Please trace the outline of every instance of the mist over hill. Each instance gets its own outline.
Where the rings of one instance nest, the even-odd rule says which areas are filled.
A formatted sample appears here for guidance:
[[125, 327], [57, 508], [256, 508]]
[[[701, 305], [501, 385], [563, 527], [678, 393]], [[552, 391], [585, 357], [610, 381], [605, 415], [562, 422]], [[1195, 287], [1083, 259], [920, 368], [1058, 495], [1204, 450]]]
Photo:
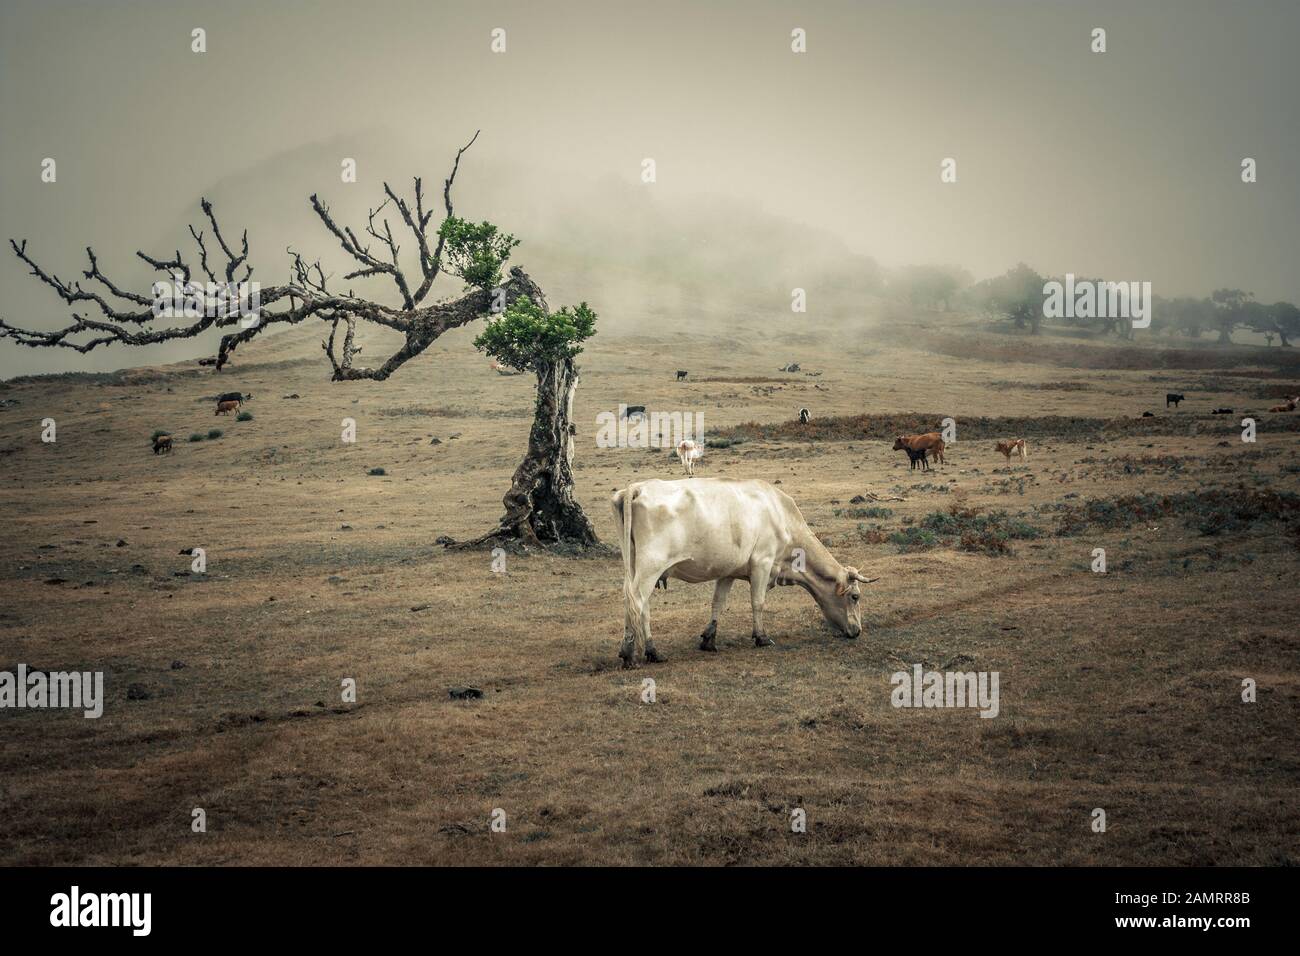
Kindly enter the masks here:
[[[553, 308], [586, 300], [600, 313], [600, 334], [615, 335], [666, 330], [723, 332], [752, 323], [778, 325], [843, 316], [853, 301], [880, 287], [880, 268], [873, 259], [855, 254], [836, 236], [731, 198], [694, 196], [673, 187], [608, 176], [594, 180], [570, 170], [495, 155], [477, 145], [464, 156], [453, 190], [455, 214], [473, 220], [489, 220], [522, 240], [512, 259], [541, 283]], [[356, 266], [311, 210], [309, 196], [316, 192], [337, 220], [361, 234], [369, 211], [383, 202], [383, 181], [410, 201], [414, 176], [422, 176], [426, 207], [443, 214], [443, 184], [458, 146], [450, 140], [441, 150], [418, 149], [395, 133], [369, 132], [289, 149], [217, 180], [159, 225], [124, 223], [109, 242], [95, 245], [105, 271], [123, 286], [144, 291], [157, 276], [133, 255], [136, 249], [162, 257], [177, 249], [197, 267], [196, 247], [187, 227], [204, 228], [199, 195], [212, 200], [223, 232], [232, 243], [247, 229], [255, 278], [265, 286], [287, 280], [290, 247], [312, 262], [319, 257], [333, 288], [348, 288], [391, 306], [401, 303], [387, 276], [344, 282], [342, 277]], [[130, 350], [114, 347], [83, 354], [6, 345], [0, 352], [0, 376], [75, 369], [100, 370], [163, 363], [215, 354], [218, 331], [197, 338]], [[31, 277], [10, 288], [5, 311], [48, 329], [63, 324], [67, 313], [51, 290]], [[39, 262], [63, 277], [84, 268], [84, 259], [64, 255], [67, 246], [32, 243]], [[384, 212], [395, 230], [408, 276], [418, 274], [415, 243], [391, 205]], [[434, 299], [461, 294], [460, 280], [443, 275], [434, 286]], [[358, 183], [340, 182], [339, 156], [358, 160]], [[808, 314], [795, 316], [791, 310], [792, 289], [808, 293]], [[294, 334], [319, 340], [323, 324], [313, 319]], [[285, 330], [268, 330], [262, 341]]]

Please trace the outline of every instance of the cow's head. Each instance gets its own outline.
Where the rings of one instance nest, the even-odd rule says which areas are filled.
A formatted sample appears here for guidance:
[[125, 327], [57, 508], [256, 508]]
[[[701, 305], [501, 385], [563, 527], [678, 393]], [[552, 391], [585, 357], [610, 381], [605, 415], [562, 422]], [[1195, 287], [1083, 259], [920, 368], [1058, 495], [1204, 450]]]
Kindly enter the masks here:
[[857, 638], [861, 632], [861, 591], [858, 584], [872, 582], [852, 567], [845, 567], [840, 569], [836, 579], [829, 587], [820, 588], [813, 594], [827, 622], [849, 638]]
[[908, 446], [903, 436], [897, 436], [892, 450], [906, 450]]

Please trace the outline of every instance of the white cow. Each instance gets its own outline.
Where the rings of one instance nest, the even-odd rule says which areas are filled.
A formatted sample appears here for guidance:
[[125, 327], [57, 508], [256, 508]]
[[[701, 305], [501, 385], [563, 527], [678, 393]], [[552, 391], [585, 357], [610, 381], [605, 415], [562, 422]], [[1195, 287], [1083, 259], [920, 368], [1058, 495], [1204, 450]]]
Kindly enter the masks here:
[[676, 447], [677, 454], [688, 476], [694, 476], [694, 463], [702, 458], [704, 449], [701, 444], [689, 439], [683, 439]]
[[802, 586], [816, 601], [827, 621], [851, 639], [861, 634], [859, 583], [871, 583], [854, 568], [841, 565], [811, 532], [793, 499], [763, 480], [707, 478], [699, 482], [650, 480], [635, 483], [614, 495], [611, 502], [620, 537], [625, 570], [625, 633], [619, 653], [625, 667], [636, 667], [639, 650], [649, 662], [663, 661], [649, 634], [649, 600], [657, 581], [671, 577], [691, 583], [716, 581], [710, 623], [701, 636], [700, 650], [715, 651], [716, 626], [734, 580], [750, 581], [754, 644], [765, 647], [773, 643], [764, 633], [762, 615], [767, 591], [778, 584]]

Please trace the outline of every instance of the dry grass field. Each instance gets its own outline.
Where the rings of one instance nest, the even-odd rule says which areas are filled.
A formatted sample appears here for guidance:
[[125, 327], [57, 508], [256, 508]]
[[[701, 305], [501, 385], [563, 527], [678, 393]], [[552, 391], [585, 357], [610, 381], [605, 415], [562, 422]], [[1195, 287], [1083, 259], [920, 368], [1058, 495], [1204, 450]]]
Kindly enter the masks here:
[[[1300, 370], [1285, 349], [1155, 350], [927, 328], [817, 332], [771, 340], [753, 323], [708, 336], [646, 322], [640, 334], [601, 333], [587, 345], [576, 408], [578, 496], [605, 541], [615, 544], [609, 494], [636, 479], [678, 477], [681, 467], [659, 450], [596, 448], [596, 414], [625, 402], [703, 413], [712, 446], [698, 473], [778, 480], [836, 556], [870, 576], [861, 639], [835, 637], [801, 590], [777, 588], [767, 603], [771, 649], [751, 646], [747, 587], [734, 589], [713, 655], [697, 650], [712, 589], [675, 583], [653, 597], [652, 630], [667, 663], [620, 670], [622, 564], [617, 552], [576, 558], [511, 554], [498, 574], [488, 553], [444, 551], [438, 537], [468, 538], [494, 525], [531, 421], [532, 379], [495, 375], [459, 329], [385, 383], [331, 383], [316, 337], [295, 331], [251, 343], [220, 376], [190, 363], [109, 375], [36, 378], [1, 387], [0, 666], [105, 671], [105, 715], [0, 711], [0, 864], [1294, 864], [1300, 861], [1300, 657], [1297, 638], [1300, 415], [1267, 415], [1277, 396], [1300, 392]], [[1000, 672], [1000, 714], [892, 708], [890, 674], [913, 666]], [[947, 465], [922, 475], [890, 448], [896, 424], [958, 420]], [[251, 391], [250, 422], [213, 417], [213, 394]], [[1006, 463], [992, 442], [1010, 427], [1029, 440], [1029, 463]], [[176, 436], [171, 456], [149, 452], [155, 428]], [[1259, 419], [1258, 441], [1243, 444], [1237, 423], [1248, 413]], [[207, 573], [190, 574], [189, 547], [207, 550]], [[480, 700], [451, 700], [449, 688], [481, 687]], [[340, 441], [342, 418], [357, 420], [357, 443]], [[791, 809], [807, 811], [807, 833], [791, 833]], [[1106, 548], [1108, 573], [1091, 572], [1093, 548]], [[39, 441], [45, 417], [57, 420], [57, 443]], [[1257, 681], [1258, 702], [1242, 703], [1242, 679]], [[207, 833], [191, 832], [194, 807], [207, 811]], [[356, 679], [358, 701], [341, 701], [342, 679]], [[657, 682], [657, 702], [641, 703], [643, 678]], [[489, 832], [494, 807], [506, 811], [506, 832]], [[1180, 410], [1163, 408], [1167, 390], [1187, 394]], [[1107, 811], [1106, 833], [1089, 827], [1096, 807]], [[804, 405], [815, 419], [803, 432], [794, 419]], [[220, 439], [186, 441], [217, 426]]]

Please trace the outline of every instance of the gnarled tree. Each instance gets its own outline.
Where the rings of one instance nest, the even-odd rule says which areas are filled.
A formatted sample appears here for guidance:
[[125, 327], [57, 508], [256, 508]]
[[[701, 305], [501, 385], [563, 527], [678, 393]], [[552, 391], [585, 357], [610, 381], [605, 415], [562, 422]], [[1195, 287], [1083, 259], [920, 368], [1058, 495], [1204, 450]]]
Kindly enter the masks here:
[[[254, 281], [246, 230], [234, 246], [220, 227], [211, 202], [200, 201], [208, 229], [189, 228], [198, 265], [177, 250], [171, 257], [153, 257], [139, 250], [135, 255], [182, 290], [193, 291], [196, 308], [180, 313], [185, 321], [170, 325], [173, 312], [159, 310], [156, 286], [147, 294], [125, 288], [105, 274], [94, 251], [87, 246], [88, 265], [80, 279], [66, 280], [40, 266], [29, 253], [26, 240], [10, 240], [16, 256], [72, 309], [70, 324], [50, 331], [19, 327], [0, 318], [0, 336], [30, 347], [68, 348], [83, 353], [111, 344], [142, 346], [196, 337], [212, 329], [223, 330], [214, 364], [220, 372], [238, 346], [275, 327], [316, 319], [328, 324], [328, 335], [322, 343], [335, 381], [384, 380], [446, 332], [503, 309], [508, 302], [546, 316], [548, 307], [541, 289], [518, 265], [502, 275], [517, 240], [488, 222], [473, 223], [454, 216], [452, 190], [462, 157], [478, 137], [477, 133], [457, 154], [443, 188], [444, 215], [431, 236], [434, 209], [426, 209], [421, 178], [415, 178], [412, 201], [400, 197], [385, 181], [383, 202], [369, 213], [363, 236], [338, 222], [315, 193], [309, 198], [314, 213], [358, 266], [342, 277], [343, 282], [385, 277], [395, 285], [401, 306], [390, 306], [337, 287], [318, 260], [309, 262], [291, 249], [288, 282], [259, 288], [260, 307], [254, 317], [223, 298], [214, 308], [201, 287], [247, 286]], [[550, 470], [555, 492], [524, 496], [522, 506], [544, 509], [535, 519], [510, 504], [519, 486], [520, 476], [507, 499], [508, 516], [516, 514], [518, 527], [529, 526], [540, 540], [570, 541], [583, 546], [596, 542], [591, 525], [572, 498], [572, 474], [567, 464]], [[358, 319], [402, 333], [404, 343], [380, 365], [359, 366], [355, 332]], [[459, 298], [429, 302], [434, 281], [443, 273], [460, 278], [465, 285]], [[399, 258], [402, 229], [414, 239], [420, 273], [409, 277]], [[391, 209], [399, 220], [396, 234], [385, 211]], [[556, 494], [568, 502], [558, 512], [551, 501]], [[565, 480], [571, 483], [566, 496], [560, 491]]]
[[498, 528], [469, 545], [512, 542], [527, 545], [571, 544], [588, 547], [599, 543], [592, 524], [574, 498], [572, 406], [580, 374], [574, 358], [582, 351], [581, 342], [594, 334], [596, 315], [584, 302], [571, 311], [567, 306], [554, 313], [521, 295], [475, 339], [475, 346], [512, 369], [535, 372], [537, 382], [535, 413], [527, 454], [516, 470], [510, 491], [503, 500], [506, 510]]

